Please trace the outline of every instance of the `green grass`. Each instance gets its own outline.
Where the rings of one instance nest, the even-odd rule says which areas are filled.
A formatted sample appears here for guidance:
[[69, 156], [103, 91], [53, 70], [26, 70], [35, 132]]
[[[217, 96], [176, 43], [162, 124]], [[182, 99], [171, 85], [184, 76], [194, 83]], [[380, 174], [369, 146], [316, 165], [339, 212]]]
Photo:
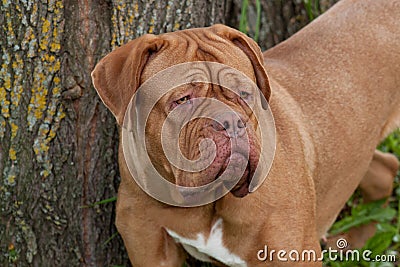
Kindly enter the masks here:
[[[249, 13], [248, 15], [249, 1], [247, 0], [243, 0], [242, 2], [240, 19], [239, 28], [240, 31], [246, 34], [248, 33], [249, 27], [248, 19]], [[261, 4], [260, 0], [256, 0], [256, 16], [257, 14], [255, 29], [255, 34], [253, 38], [256, 42], [258, 41], [260, 28], [261, 22]]]
[[309, 20], [311, 21], [317, 17], [320, 13], [319, 9], [320, 4], [318, 3], [321, 1], [317, 0], [303, 0], [304, 4]]
[[81, 208], [91, 208], [99, 205], [115, 202], [117, 199], [117, 197], [115, 196], [107, 199], [106, 199], [98, 201], [99, 202], [91, 203], [92, 204], [82, 206]]

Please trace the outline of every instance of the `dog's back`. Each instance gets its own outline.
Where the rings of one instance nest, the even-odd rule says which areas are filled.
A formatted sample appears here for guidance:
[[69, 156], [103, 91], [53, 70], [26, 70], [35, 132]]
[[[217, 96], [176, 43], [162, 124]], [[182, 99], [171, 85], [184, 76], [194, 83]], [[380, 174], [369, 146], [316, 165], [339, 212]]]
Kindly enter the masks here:
[[[298, 117], [306, 122], [314, 146], [313, 150], [315, 170], [313, 175], [317, 194], [317, 212], [320, 234], [326, 231], [347, 199], [336, 201], [337, 194], [350, 196], [367, 170], [376, 146], [383, 138], [400, 125], [400, 1], [352, 0], [344, 0], [337, 4], [322, 16], [288, 40], [265, 52], [265, 65], [273, 86], [279, 89], [272, 88], [271, 107], [285, 104], [285, 98], [279, 100], [276, 94], [283, 90], [299, 108], [302, 112]], [[279, 103], [274, 103], [274, 91]]]

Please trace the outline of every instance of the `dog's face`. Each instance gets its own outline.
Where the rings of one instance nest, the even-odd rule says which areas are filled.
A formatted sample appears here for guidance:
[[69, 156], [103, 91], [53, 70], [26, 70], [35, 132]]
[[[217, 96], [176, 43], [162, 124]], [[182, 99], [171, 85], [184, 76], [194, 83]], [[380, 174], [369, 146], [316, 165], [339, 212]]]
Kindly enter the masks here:
[[[240, 96], [230, 90], [213, 84], [199, 83], [185, 85], [170, 91], [169, 93], [162, 97], [150, 114], [148, 121], [160, 123], [146, 124], [146, 145], [153, 164], [160, 173], [167, 179], [179, 185], [191, 187], [204, 185], [213, 181], [224, 172], [232, 172], [231, 176], [240, 171], [241, 166], [245, 165], [245, 170], [238, 184], [233, 188], [232, 193], [237, 196], [247, 195], [250, 179], [253, 175], [258, 163], [260, 150], [260, 135], [258, 131], [257, 121], [249, 105], [256, 92], [244, 89]], [[167, 119], [168, 115], [179, 106], [188, 116], [201, 113], [204, 109], [208, 108], [210, 103], [206, 100], [202, 100], [198, 105], [194, 105], [195, 101], [200, 98], [204, 99], [211, 98], [216, 99], [231, 108], [240, 118], [229, 112], [214, 110], [212, 112], [219, 122], [209, 118], [194, 118], [185, 124], [179, 134], [179, 148], [185, 158], [192, 160], [200, 160], [204, 162], [212, 162], [206, 168], [200, 171], [192, 172], [173, 166], [163, 151], [160, 132], [163, 126], [168, 135], [181, 125], [181, 118]], [[213, 142], [201, 142], [208, 138]]]
[[[158, 36], [146, 36], [135, 40], [136, 44], [130, 43], [116, 50], [100, 62], [93, 73], [94, 84], [103, 101], [110, 109], [121, 125], [128, 103], [137, 88], [162, 70], [180, 63], [200, 61], [216, 62], [228, 65], [225, 71], [215, 74], [217, 80], [229, 80], [229, 88], [214, 83], [194, 82], [181, 85], [166, 92], [156, 103], [150, 113], [145, 128], [146, 147], [152, 163], [159, 173], [167, 180], [181, 186], [193, 187], [207, 184], [218, 178], [222, 173], [235, 175], [241, 169], [241, 178], [231, 191], [235, 196], [242, 197], [247, 194], [250, 182], [259, 161], [260, 153], [260, 134], [257, 120], [253, 112], [253, 107], [260, 96], [259, 90], [245, 80], [249, 79], [256, 83], [268, 101], [270, 92], [267, 77], [262, 65], [262, 57], [259, 48], [246, 36], [232, 29], [219, 25], [210, 28], [189, 30]], [[164, 153], [161, 132], [172, 133], [177, 127], [181, 127], [183, 118], [167, 119], [175, 109], [179, 109], [188, 117], [197, 117], [186, 122], [180, 130], [176, 145], [186, 159], [199, 162], [209, 162], [205, 168], [194, 172], [175, 167]], [[216, 100], [233, 110], [229, 112], [214, 107], [208, 99]], [[196, 115], [207, 109], [218, 121]], [[191, 75], [204, 75], [209, 69], [199, 69], [195, 71], [191, 70]], [[135, 108], [140, 111], [140, 100]], [[238, 71], [230, 71], [231, 67]]]

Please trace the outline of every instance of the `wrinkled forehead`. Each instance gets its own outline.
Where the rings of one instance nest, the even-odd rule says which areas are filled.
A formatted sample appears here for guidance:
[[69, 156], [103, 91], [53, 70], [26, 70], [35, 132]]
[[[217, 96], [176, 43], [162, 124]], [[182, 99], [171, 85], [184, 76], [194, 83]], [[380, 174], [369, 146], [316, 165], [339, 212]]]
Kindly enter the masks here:
[[[221, 63], [239, 71], [234, 73], [242, 73], [255, 82], [255, 76], [252, 65], [250, 60], [243, 51], [231, 42], [220, 37], [210, 32], [204, 31], [185, 31], [183, 32], [168, 33], [160, 36], [165, 41], [163, 47], [156, 53], [151, 55], [142, 72], [141, 79], [141, 83], [147, 80], [160, 71], [181, 63], [197, 61], [207, 61]], [[226, 75], [228, 72], [224, 72]]]
[[[163, 97], [168, 97], [173, 94], [184, 94], [180, 97], [190, 94], [193, 90], [208, 89], [215, 88], [208, 85], [204, 86], [201, 84], [213, 84], [220, 88], [230, 89], [228, 90], [223, 90], [224, 94], [230, 98], [235, 96], [231, 93], [235, 93], [239, 96], [243, 94], [253, 95], [258, 89], [256, 83], [246, 75], [239, 71], [227, 65], [216, 62], [198, 61], [190, 62], [180, 63], [165, 69], [157, 73], [146, 81], [140, 86], [135, 94], [135, 106], [145, 106], [149, 110]], [[220, 92], [219, 88], [213, 93]]]

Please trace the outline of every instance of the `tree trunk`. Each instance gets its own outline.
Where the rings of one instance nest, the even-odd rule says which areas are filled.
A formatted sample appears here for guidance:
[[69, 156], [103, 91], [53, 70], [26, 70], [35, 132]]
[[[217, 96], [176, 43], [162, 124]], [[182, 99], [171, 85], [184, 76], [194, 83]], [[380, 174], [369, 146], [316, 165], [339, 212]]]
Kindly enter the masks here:
[[[98, 266], [129, 265], [123, 246], [114, 226], [114, 202], [88, 207], [84, 207], [99, 201], [115, 197], [119, 179], [117, 160], [118, 133], [114, 119], [101, 102], [91, 84], [90, 73], [99, 59], [116, 47], [145, 33], [160, 33], [193, 27], [202, 27], [217, 23], [226, 23], [232, 26], [237, 26], [240, 10], [240, 3], [233, 4], [233, 0], [161, 1], [129, 0], [51, 0], [47, 1], [19, 0], [3, 0], [0, 6], [0, 136], [0, 266]], [[305, 14], [301, 1], [274, 1], [262, 1], [263, 13], [260, 44], [264, 47], [269, 47], [287, 37], [306, 23], [307, 19], [292, 27], [294, 21]], [[190, 266], [201, 266], [193, 261]]]
[[120, 237], [105, 242], [117, 232], [114, 226], [114, 203], [87, 208], [82, 207], [115, 196], [119, 178], [117, 162], [117, 128], [113, 117], [102, 104], [91, 84], [90, 73], [97, 61], [115, 47], [147, 32], [158, 33], [192, 27], [206, 26], [215, 23], [224, 23], [224, 18], [229, 11], [229, 1], [101, 1], [79, 0], [57, 1], [2, 1], [0, 9], [0, 45], [1, 49], [0, 92], [1, 113], [0, 118], [0, 215], [0, 266], [107, 266], [128, 264]]

